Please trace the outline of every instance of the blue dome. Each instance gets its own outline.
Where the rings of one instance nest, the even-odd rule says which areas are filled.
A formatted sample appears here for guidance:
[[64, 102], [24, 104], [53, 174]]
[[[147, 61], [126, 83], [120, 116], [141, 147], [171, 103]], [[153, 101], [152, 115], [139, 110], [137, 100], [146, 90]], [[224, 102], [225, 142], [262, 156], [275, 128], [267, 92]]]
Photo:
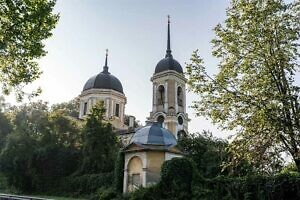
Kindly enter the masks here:
[[144, 145], [154, 145], [171, 147], [177, 145], [177, 143], [176, 139], [172, 133], [168, 130], [164, 128], [163, 128], [157, 123], [153, 123], [153, 124], [143, 127], [136, 131], [130, 142], [130, 144], [134, 143]]

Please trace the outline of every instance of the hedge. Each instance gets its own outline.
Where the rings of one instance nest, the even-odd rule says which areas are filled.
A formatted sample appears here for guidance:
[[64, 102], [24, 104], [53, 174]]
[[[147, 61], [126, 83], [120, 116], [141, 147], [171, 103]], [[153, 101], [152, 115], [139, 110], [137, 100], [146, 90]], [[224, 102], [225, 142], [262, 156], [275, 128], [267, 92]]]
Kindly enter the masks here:
[[185, 158], [177, 158], [166, 162], [163, 164], [161, 172], [161, 181], [156, 185], [146, 188], [142, 188], [130, 194], [126, 199], [134, 200], [143, 199], [147, 200], [160, 199], [168, 199], [173, 200], [177, 199], [210, 200], [300, 200], [300, 174], [295, 172], [280, 174], [272, 176], [259, 176], [237, 177], [221, 176], [210, 179], [204, 179], [195, 169], [192, 162]]
[[256, 176], [236, 178], [223, 176], [212, 179], [208, 179], [201, 183], [198, 183], [198, 187], [194, 187], [193, 191], [193, 195], [194, 199], [202, 199], [217, 200], [221, 199], [228, 200], [249, 200], [253, 199], [260, 200], [296, 200], [300, 199], [300, 175], [296, 173], [289, 173], [285, 174], [281, 174], [273, 176]]
[[113, 183], [113, 173], [102, 173], [100, 174], [89, 174], [81, 176], [72, 176], [66, 177], [61, 179], [58, 184], [54, 187], [56, 191], [52, 191], [52, 193], [59, 194], [65, 196], [70, 196], [75, 197], [79, 196], [90, 195], [94, 193], [100, 188], [106, 188], [110, 187]]

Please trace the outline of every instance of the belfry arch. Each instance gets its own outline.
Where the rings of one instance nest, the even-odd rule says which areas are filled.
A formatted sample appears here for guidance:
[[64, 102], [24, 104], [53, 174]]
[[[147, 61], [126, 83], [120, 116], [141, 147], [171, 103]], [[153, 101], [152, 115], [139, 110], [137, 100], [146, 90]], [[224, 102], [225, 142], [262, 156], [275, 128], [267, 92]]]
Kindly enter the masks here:
[[164, 105], [165, 93], [165, 89], [163, 85], [160, 85], [157, 90], [158, 90], [157, 93], [157, 104], [160, 105]]

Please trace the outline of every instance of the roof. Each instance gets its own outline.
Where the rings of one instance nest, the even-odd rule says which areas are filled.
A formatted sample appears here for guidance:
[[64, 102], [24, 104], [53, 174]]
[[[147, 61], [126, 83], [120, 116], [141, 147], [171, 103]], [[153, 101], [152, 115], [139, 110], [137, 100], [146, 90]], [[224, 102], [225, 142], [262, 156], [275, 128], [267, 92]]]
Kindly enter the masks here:
[[169, 70], [173, 70], [179, 73], [183, 73], [183, 70], [181, 66], [178, 61], [173, 58], [172, 56], [169, 56], [165, 58], [161, 60], [160, 60], [156, 66], [155, 70], [155, 74], [158, 73]]
[[110, 89], [114, 90], [123, 94], [123, 88], [121, 83], [118, 78], [117, 78], [108, 72], [107, 58], [108, 56], [108, 50], [106, 50], [106, 53], [105, 64], [103, 68], [103, 71], [97, 75], [94, 76], [90, 78], [89, 79], [85, 84], [83, 90], [83, 91], [96, 88], [99, 89]]
[[172, 133], [168, 130], [164, 128], [161, 127], [159, 123], [153, 123], [151, 124], [143, 127], [137, 130], [136, 132], [131, 139], [129, 144], [133, 143], [142, 146], [157, 146], [158, 148], [165, 147], [170, 148], [177, 145], [177, 143], [176, 139]]
[[175, 71], [179, 73], [183, 73], [183, 70], [181, 66], [178, 61], [175, 60], [172, 55], [170, 38], [170, 19], [168, 15], [168, 24], [167, 41], [167, 47], [166, 54], [165, 58], [164, 58], [158, 62], [157, 66], [156, 64], [155, 72], [154, 74], [169, 70], [171, 70]]
[[108, 72], [102, 71], [104, 72], [99, 73], [99, 74], [92, 77], [86, 82], [84, 86], [83, 91], [90, 89], [98, 88], [99, 89], [110, 89], [123, 93], [123, 88], [121, 83], [119, 80], [119, 79], [112, 75]]

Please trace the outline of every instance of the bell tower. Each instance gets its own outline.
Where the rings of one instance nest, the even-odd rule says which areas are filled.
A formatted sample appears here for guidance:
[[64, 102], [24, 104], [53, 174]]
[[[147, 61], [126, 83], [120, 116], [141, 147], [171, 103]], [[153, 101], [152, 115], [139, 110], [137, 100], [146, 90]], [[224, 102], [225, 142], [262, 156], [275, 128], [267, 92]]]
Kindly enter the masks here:
[[149, 121], [159, 122], [163, 127], [171, 131], [174, 135], [177, 138], [187, 134], [188, 130], [188, 116], [186, 112], [186, 82], [187, 80], [184, 76], [182, 68], [178, 61], [173, 58], [171, 49], [170, 40], [170, 18], [168, 15], [167, 48], [165, 58], [159, 61], [156, 66], [155, 71], [151, 79], [153, 86], [153, 96], [152, 111], [150, 114]]

